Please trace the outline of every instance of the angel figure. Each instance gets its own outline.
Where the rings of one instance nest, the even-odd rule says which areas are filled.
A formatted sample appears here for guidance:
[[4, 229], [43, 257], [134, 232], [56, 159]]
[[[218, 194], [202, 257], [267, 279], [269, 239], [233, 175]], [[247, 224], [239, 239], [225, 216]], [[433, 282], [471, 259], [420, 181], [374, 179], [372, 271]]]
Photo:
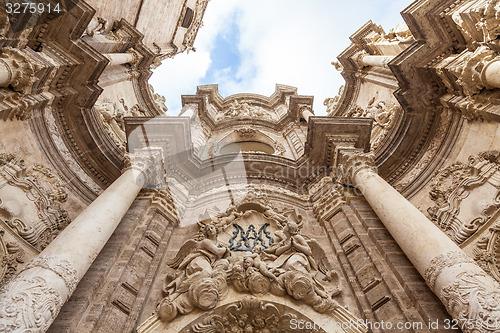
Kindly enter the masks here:
[[247, 273], [250, 273], [249, 270], [250, 267], [259, 271], [263, 276], [268, 277], [272, 281], [277, 280], [276, 275], [271, 271], [274, 271], [274, 268], [270, 266], [261, 259], [260, 254], [262, 252], [262, 248], [260, 246], [256, 246], [252, 251], [252, 253], [245, 256], [243, 262], [244, 266], [247, 270]]
[[201, 231], [203, 234], [204, 238], [200, 240], [191, 239], [186, 242], [181, 248], [174, 259], [168, 265], [172, 268], [182, 270], [182, 273], [175, 277], [170, 274], [167, 276], [164, 287], [164, 292], [166, 296], [173, 300], [181, 294], [187, 291], [192, 281], [211, 276], [213, 272], [213, 267], [216, 261], [229, 256], [229, 249], [217, 241], [217, 229], [214, 223], [200, 226]]

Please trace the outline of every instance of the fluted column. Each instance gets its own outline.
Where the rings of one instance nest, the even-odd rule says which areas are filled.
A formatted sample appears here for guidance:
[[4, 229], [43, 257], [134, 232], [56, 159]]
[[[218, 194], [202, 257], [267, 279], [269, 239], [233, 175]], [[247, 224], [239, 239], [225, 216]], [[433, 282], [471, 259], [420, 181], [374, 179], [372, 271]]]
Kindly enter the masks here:
[[122, 175], [95, 200], [43, 250], [40, 254], [25, 266], [18, 276], [2, 288], [0, 295], [0, 328], [4, 328], [8, 332], [45, 332], [56, 317], [61, 308], [73, 292], [128, 210], [139, 192], [145, 185], [158, 184], [164, 185], [164, 176], [161, 149], [148, 149], [140, 150], [130, 156], [125, 170]]
[[464, 332], [498, 332], [500, 328], [500, 285], [488, 275], [462, 250], [422, 213], [376, 173], [373, 155], [360, 153], [342, 152], [341, 157], [343, 172], [362, 193], [384, 225], [415, 267], [424, 278], [428, 285], [444, 304], [452, 317], [460, 321], [460, 326]]

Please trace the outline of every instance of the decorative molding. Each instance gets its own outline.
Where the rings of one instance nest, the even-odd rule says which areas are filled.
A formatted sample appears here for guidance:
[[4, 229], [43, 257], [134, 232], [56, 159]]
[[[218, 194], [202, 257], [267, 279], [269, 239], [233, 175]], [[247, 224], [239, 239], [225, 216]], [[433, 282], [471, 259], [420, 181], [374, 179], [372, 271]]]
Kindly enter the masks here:
[[431, 289], [434, 290], [436, 281], [443, 269], [451, 267], [460, 264], [466, 263], [470, 263], [474, 264], [474, 262], [465, 252], [461, 251], [451, 251], [440, 255], [432, 259], [430, 266], [426, 270], [424, 274], [424, 278]]
[[15, 242], [5, 242], [3, 238], [5, 233], [3, 230], [0, 230], [0, 286], [4, 285], [8, 282], [18, 273], [17, 270], [18, 266], [24, 262], [25, 251]]
[[69, 290], [68, 295], [71, 295], [76, 288], [79, 281], [78, 274], [76, 270], [68, 260], [61, 259], [54, 255], [48, 256], [41, 255], [41, 256], [36, 257], [29, 262], [22, 268], [21, 272], [34, 268], [38, 267], [49, 270], [59, 276], [64, 282]]
[[478, 273], [462, 272], [456, 277], [454, 282], [445, 287], [441, 292], [440, 297], [450, 314], [457, 319], [461, 329], [466, 333], [491, 333], [498, 332], [499, 326], [500, 300], [500, 284], [496, 283], [492, 285], [490, 278], [484, 273]]
[[44, 278], [38, 276], [32, 277], [19, 276], [0, 289], [0, 314], [0, 326], [6, 332], [45, 332], [56, 317], [63, 304], [63, 300], [59, 292], [49, 286]]
[[37, 212], [37, 220], [32, 220], [33, 216], [18, 215], [18, 209], [12, 206], [23, 204], [18, 202], [2, 202], [0, 199], [0, 207], [4, 212], [4, 217], [7, 223], [12, 229], [33, 246], [39, 250], [45, 248], [70, 222], [67, 211], [62, 208], [63, 203], [67, 201], [67, 195], [62, 184], [56, 175], [50, 170], [39, 164], [35, 164], [27, 168], [23, 160], [11, 154], [0, 153], [0, 188], [4, 191], [11, 192], [15, 195], [13, 191], [9, 191], [9, 186], [15, 188], [21, 189], [26, 195], [25, 202], [32, 202], [32, 209]]
[[[480, 229], [500, 207], [500, 180], [500, 151], [487, 151], [474, 156], [470, 156], [468, 164], [457, 162], [439, 172], [433, 179], [429, 195], [434, 202], [434, 206], [428, 208], [427, 211], [432, 221], [439, 227], [453, 240], [458, 244], [462, 244]], [[482, 198], [481, 206], [477, 207], [477, 198]], [[471, 212], [478, 211], [476, 215], [472, 216]]]

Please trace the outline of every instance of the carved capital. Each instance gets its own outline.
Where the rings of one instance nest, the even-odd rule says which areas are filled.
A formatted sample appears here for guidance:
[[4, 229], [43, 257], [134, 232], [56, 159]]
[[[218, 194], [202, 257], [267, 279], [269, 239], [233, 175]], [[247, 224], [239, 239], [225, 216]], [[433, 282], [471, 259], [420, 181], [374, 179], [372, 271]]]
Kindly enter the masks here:
[[21, 272], [34, 268], [38, 267], [49, 270], [56, 274], [63, 280], [69, 291], [68, 295], [71, 295], [76, 288], [79, 281], [78, 274], [76, 270], [68, 260], [62, 259], [55, 256], [43, 256], [43, 255], [35, 258], [28, 263], [23, 268]]
[[41, 65], [34, 61], [24, 52], [18, 49], [9, 47], [0, 48], [0, 63], [5, 67], [8, 72], [8, 82], [6, 82], [5, 86], [10, 85], [15, 91], [23, 93], [29, 93], [36, 78], [36, 73], [41, 69]]
[[156, 147], [152, 147], [150, 148], [144, 148], [135, 150], [134, 154], [128, 153], [125, 154], [124, 168], [123, 172], [133, 169], [140, 172], [147, 178], [144, 187], [152, 189], [166, 188], [165, 171], [163, 159], [163, 152], [162, 148]]
[[354, 183], [354, 179], [357, 173], [363, 170], [367, 169], [375, 173], [377, 172], [375, 161], [375, 155], [372, 153], [368, 153], [345, 151], [340, 152], [341, 155], [339, 159], [340, 164], [338, 169], [343, 173], [340, 176], [344, 178], [350, 183]]

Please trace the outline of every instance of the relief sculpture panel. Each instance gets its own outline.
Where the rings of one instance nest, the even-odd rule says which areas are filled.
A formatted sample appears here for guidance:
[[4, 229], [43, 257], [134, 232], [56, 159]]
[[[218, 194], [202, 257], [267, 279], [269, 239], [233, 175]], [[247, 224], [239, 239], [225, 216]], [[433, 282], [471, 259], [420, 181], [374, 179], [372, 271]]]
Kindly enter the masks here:
[[195, 309], [207, 310], [214, 309], [231, 287], [238, 292], [251, 294], [257, 296], [269, 293], [278, 296], [287, 296], [305, 303], [320, 313], [331, 313], [339, 306], [334, 297], [340, 293], [339, 277], [329, 263], [324, 252], [317, 241], [301, 234], [302, 220], [293, 210], [281, 213], [268, 209], [263, 212], [252, 210], [241, 212], [234, 210], [204, 223], [199, 223], [200, 232], [185, 243], [169, 265], [172, 270], [165, 279], [164, 291], [165, 297], [158, 306], [158, 316], [165, 322], [173, 320], [177, 315], [189, 313]]

